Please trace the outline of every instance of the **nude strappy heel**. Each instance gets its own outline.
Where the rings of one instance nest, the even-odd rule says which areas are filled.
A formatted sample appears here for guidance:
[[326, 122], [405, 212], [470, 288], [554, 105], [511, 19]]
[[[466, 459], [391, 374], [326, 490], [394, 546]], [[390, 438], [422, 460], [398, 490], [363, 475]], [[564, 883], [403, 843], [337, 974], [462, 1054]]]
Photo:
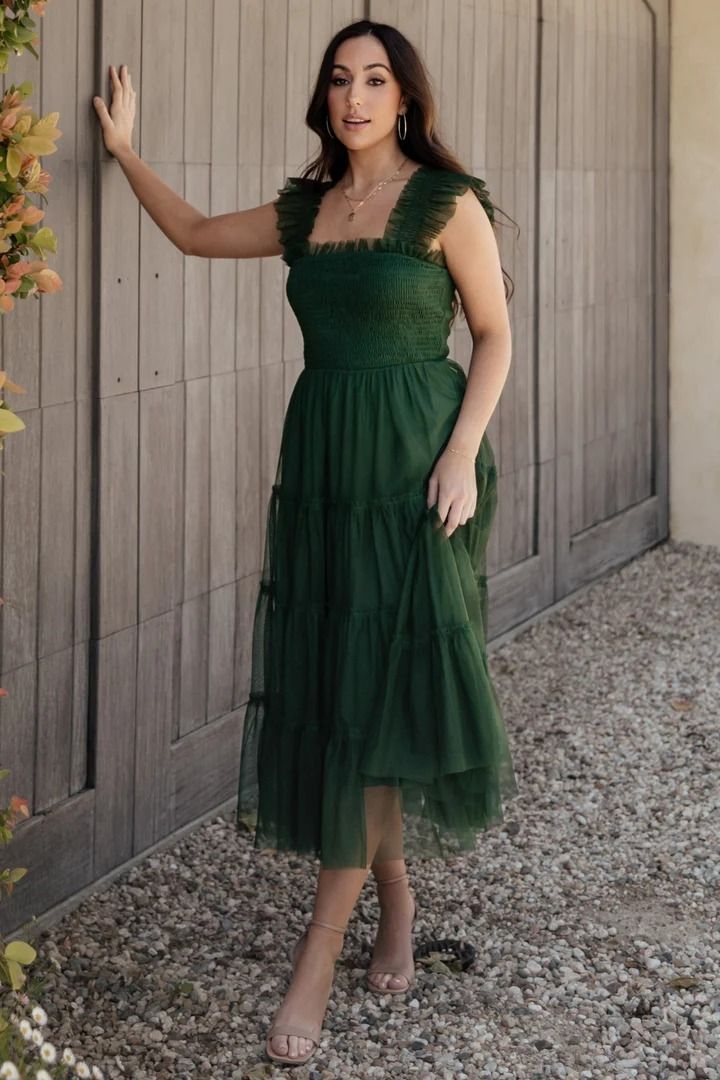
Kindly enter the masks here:
[[[415, 985], [415, 966], [413, 961], [412, 969], [390, 972], [393, 976], [403, 978], [407, 981], [405, 987], [388, 987], [382, 988], [374, 985], [368, 977], [367, 984], [368, 989], [379, 995], [390, 994], [400, 994], [405, 993]], [[377, 887], [388, 885], [408, 879], [408, 873], [404, 873], [395, 877], [381, 880], [376, 878]], [[386, 968], [371, 964], [367, 972], [368, 976], [375, 973], [388, 973]], [[417, 906], [413, 895], [413, 914], [411, 926], [411, 935], [415, 925], [417, 914]]]
[[[273, 1022], [266, 1036], [266, 1052], [269, 1058], [278, 1062], [296, 1065], [305, 1064], [315, 1052], [319, 1044], [322, 1028], [322, 1022], [307, 1028], [297, 1024], [278, 1022]], [[295, 1036], [311, 1040], [314, 1044], [305, 1056], [278, 1055], [271, 1050], [270, 1043], [272, 1038], [279, 1035], [288, 1036]], [[298, 947], [306, 938], [309, 926], [313, 925], [325, 928], [344, 936], [346, 928], [312, 918], [292, 951], [291, 960], [294, 969]]]

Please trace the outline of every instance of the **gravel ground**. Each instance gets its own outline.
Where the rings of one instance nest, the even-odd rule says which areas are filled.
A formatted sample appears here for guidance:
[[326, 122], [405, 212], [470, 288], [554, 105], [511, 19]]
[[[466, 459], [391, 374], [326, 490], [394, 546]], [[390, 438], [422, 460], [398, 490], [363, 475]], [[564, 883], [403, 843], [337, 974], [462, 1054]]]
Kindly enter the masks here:
[[657, 547], [604, 578], [491, 653], [490, 664], [505, 711], [521, 793], [509, 806], [505, 823], [480, 838], [476, 854], [448, 863], [409, 864], [419, 908], [416, 945], [437, 936], [467, 940], [478, 951], [474, 966], [465, 973], [418, 963], [418, 983], [408, 998], [374, 997], [362, 985], [377, 910], [371, 884], [366, 885], [349, 928], [324, 1026], [322, 1045], [308, 1065], [287, 1070], [265, 1062], [263, 1035], [288, 985], [287, 951], [310, 913], [316, 861], [251, 851], [250, 838], [236, 833], [230, 810], [134, 868], [47, 931], [38, 939], [45, 984], [42, 996], [58, 1046], [61, 1035], [111, 1077], [251, 1080], [292, 1075], [299, 1080], [349, 1080], [390, 1075], [428, 1080], [648, 1077], [720, 1080], [720, 860], [718, 856], [720, 665], [720, 550], [670, 542]]

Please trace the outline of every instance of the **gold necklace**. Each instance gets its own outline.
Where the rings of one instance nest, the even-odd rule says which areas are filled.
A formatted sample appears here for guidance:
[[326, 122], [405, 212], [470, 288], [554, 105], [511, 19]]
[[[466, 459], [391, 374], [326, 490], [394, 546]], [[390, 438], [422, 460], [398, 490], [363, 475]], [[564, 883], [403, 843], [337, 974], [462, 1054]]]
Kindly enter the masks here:
[[352, 207], [348, 216], [348, 220], [353, 220], [357, 211], [367, 201], [391, 180], [395, 178], [404, 165], [409, 159], [405, 157], [395, 172], [388, 177], [380, 181], [370, 193], [361, 199], [357, 200], [347, 195], [346, 188], [341, 187], [342, 194], [348, 203], [356, 202], [359, 204], [355, 207]]

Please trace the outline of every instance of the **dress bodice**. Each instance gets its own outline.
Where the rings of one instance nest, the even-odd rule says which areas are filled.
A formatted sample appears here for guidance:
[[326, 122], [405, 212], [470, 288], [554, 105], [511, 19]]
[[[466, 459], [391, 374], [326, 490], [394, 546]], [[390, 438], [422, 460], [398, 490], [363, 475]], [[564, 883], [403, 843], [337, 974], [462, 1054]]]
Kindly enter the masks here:
[[493, 221], [493, 208], [483, 181], [474, 175], [421, 165], [407, 180], [391, 212], [383, 236], [323, 242], [309, 241], [321, 199], [333, 182], [288, 176], [275, 202], [284, 260], [290, 268], [285, 293], [303, 331], [305, 367], [361, 368], [384, 367], [397, 363], [447, 358], [454, 286], [443, 252], [429, 246], [454, 212], [458, 195], [471, 188]]

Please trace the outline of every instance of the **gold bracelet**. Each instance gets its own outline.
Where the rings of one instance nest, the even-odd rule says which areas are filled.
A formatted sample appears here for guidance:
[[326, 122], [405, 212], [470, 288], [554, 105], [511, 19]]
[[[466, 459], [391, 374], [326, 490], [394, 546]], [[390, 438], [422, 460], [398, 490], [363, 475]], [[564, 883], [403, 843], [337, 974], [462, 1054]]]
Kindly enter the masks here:
[[472, 457], [461, 452], [451, 447], [447, 447], [448, 451], [458, 454], [464, 457], [469, 460], [475, 461], [477, 457]]

